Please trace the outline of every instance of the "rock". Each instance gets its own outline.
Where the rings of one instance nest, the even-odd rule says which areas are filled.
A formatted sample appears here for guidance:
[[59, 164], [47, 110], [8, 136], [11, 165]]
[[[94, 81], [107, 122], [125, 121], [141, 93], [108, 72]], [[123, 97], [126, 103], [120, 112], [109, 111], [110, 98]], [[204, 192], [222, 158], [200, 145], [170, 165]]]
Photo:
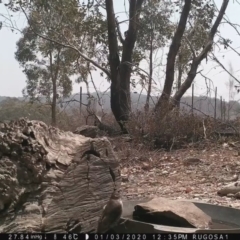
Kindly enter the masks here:
[[190, 193], [193, 189], [189, 187], [186, 187], [185, 192], [186, 193]]
[[162, 171], [161, 175], [166, 175], [170, 173], [166, 170], [165, 170], [163, 171]]
[[228, 143], [224, 143], [222, 144], [223, 148], [225, 148], [229, 146]]
[[164, 198], [156, 198], [146, 203], [142, 203], [135, 206], [135, 210], [133, 213], [133, 218], [140, 221], [145, 221], [151, 223], [179, 227], [201, 228], [203, 229], [207, 228], [212, 224], [211, 217], [198, 208], [193, 203], [186, 201], [176, 200], [172, 200]]
[[101, 119], [102, 118], [96, 115], [95, 116], [95, 124], [104, 136], [106, 133], [109, 136], [116, 136], [120, 134], [121, 133], [120, 129], [116, 129], [113, 127], [103, 123]]
[[234, 183], [231, 183], [225, 186], [217, 192], [218, 195], [223, 196], [227, 196], [229, 194], [235, 194], [239, 192], [240, 192], [240, 181], [238, 181]]
[[148, 163], [142, 163], [142, 169], [148, 171], [152, 168], [151, 167]]
[[128, 136], [124, 136], [123, 135], [122, 140], [126, 142], [131, 142], [133, 140], [131, 136], [127, 135]]
[[128, 176], [129, 175], [121, 175], [122, 182], [128, 182], [129, 181]]
[[187, 166], [190, 165], [195, 165], [203, 163], [199, 158], [187, 158], [183, 160], [183, 165]]
[[98, 128], [97, 126], [84, 125], [80, 127], [79, 127], [72, 133], [77, 134], [78, 134], [82, 135], [86, 137], [96, 138], [98, 134], [99, 129]]
[[239, 192], [235, 194], [235, 198], [238, 199], [240, 199], [240, 192]]

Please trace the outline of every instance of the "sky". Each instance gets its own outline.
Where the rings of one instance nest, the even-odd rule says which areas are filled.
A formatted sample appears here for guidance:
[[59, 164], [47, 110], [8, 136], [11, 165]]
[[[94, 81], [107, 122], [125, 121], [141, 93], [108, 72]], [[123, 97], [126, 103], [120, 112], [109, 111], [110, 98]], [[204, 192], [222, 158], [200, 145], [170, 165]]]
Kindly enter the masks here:
[[[18, 97], [22, 96], [22, 90], [26, 84], [25, 82], [26, 78], [14, 56], [14, 52], [16, 51], [16, 43], [20, 37], [20, 34], [11, 32], [8, 28], [2, 28], [0, 31], [0, 96], [5, 96]], [[226, 50], [216, 50], [215, 54], [224, 66], [229, 70], [229, 64], [233, 65], [234, 75], [237, 79], [240, 79], [240, 37], [230, 25], [224, 23], [219, 26], [220, 33], [222, 37], [232, 39], [232, 47], [238, 51], [239, 55], [230, 49]], [[213, 83], [210, 88], [212, 98], [214, 95], [214, 90], [216, 86], [218, 99], [221, 96], [228, 101], [229, 91], [227, 85], [230, 76], [219, 67], [213, 68], [218, 65], [216, 63], [208, 62], [208, 65], [204, 64], [199, 69], [203, 69], [203, 73], [212, 80]], [[240, 25], [240, 20], [239, 16], [240, 10], [240, 5], [236, 1], [230, 0], [226, 15], [230, 22]], [[194, 89], [195, 95], [206, 95], [207, 91], [205, 79], [198, 75], [194, 82]], [[115, 12], [118, 12], [119, 19], [125, 19], [125, 15], [124, 0], [114, 0]], [[98, 89], [102, 91], [108, 89], [109, 84], [105, 82], [103, 78], [102, 79], [97, 71], [93, 76]], [[14, 15], [14, 20], [18, 28], [23, 28], [26, 24], [26, 20], [24, 16]], [[164, 76], [160, 75], [154, 75], [154, 79], [157, 85], [156, 86], [161, 92], [161, 87], [163, 86]], [[0, 3], [0, 14], [7, 14], [5, 6]], [[80, 84], [74, 84], [73, 89], [73, 93], [79, 92]], [[235, 100], [240, 99], [240, 93], [235, 92]], [[220, 7], [222, 0], [215, 0], [218, 7]], [[165, 58], [168, 50], [167, 49], [162, 53]], [[85, 86], [81, 84], [84, 92], [86, 90]], [[122, 30], [126, 29], [127, 25], [122, 26]], [[146, 69], [146, 65], [142, 64], [141, 67]], [[187, 95], [191, 94], [191, 89], [189, 89]], [[89, 90], [94, 91], [92, 85]], [[138, 87], [137, 92], [141, 91]]]

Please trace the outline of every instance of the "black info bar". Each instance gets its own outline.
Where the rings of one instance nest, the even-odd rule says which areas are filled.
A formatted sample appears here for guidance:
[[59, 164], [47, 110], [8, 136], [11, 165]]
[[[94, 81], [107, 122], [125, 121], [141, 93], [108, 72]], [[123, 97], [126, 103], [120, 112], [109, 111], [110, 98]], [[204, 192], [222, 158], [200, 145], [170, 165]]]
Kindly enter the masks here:
[[148, 234], [150, 233], [145, 234], [141, 233], [142, 234], [132, 234], [134, 233], [129, 234], [125, 233], [126, 234], [93, 234], [73, 233], [57, 234], [53, 233], [49, 234], [35, 233], [28, 233], [23, 234], [19, 233], [20, 234], [14, 233], [10, 233], [6, 234], [0, 234], [0, 240], [240, 240], [240, 233], [229, 234], [221, 233], [163, 233], [158, 233]]

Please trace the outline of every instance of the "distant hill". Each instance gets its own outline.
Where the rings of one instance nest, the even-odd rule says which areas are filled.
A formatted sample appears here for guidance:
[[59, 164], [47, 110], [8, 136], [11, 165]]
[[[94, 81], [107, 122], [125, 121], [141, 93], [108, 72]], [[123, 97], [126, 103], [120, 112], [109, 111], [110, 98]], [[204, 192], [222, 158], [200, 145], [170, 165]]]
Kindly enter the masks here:
[[6, 99], [8, 97], [2, 96], [0, 96], [0, 102]]
[[[199, 114], [203, 113], [210, 116], [214, 116], [214, 110], [215, 100], [212, 98], [207, 98], [206, 96], [194, 97], [194, 112]], [[63, 109], [64, 108], [67, 112], [74, 108], [79, 108], [79, 98], [80, 100], [79, 94], [74, 94], [69, 98], [64, 100], [62, 104], [59, 103], [59, 107]], [[131, 93], [132, 105], [133, 110], [139, 109], [139, 110], [143, 108], [145, 104], [146, 100], [146, 95], [140, 95], [137, 93]], [[236, 118], [234, 117], [240, 116], [240, 103], [234, 101], [229, 103], [230, 107], [229, 115], [231, 119]], [[104, 112], [111, 112], [110, 103], [110, 93], [108, 92], [104, 94], [98, 93], [102, 101], [103, 105]], [[192, 100], [191, 97], [183, 97], [181, 101], [181, 108], [183, 108], [187, 111], [191, 111]], [[23, 101], [23, 98], [11, 98], [4, 96], [0, 96], [0, 119], [1, 117], [1, 106], [4, 102], [4, 100], [9, 99]], [[217, 117], [220, 118], [221, 116], [221, 104], [220, 99], [217, 99]], [[91, 94], [95, 100], [95, 106], [100, 112], [101, 108], [97, 102], [97, 96], [96, 92]], [[86, 105], [89, 101], [87, 95], [83, 93], [82, 98], [82, 103]], [[225, 117], [227, 120], [228, 112], [228, 101], [225, 104]], [[150, 104], [152, 107], [157, 101], [157, 97], [152, 97]], [[222, 108], [222, 115], [224, 115], [224, 105]], [[94, 100], [91, 100], [91, 103], [94, 104]]]

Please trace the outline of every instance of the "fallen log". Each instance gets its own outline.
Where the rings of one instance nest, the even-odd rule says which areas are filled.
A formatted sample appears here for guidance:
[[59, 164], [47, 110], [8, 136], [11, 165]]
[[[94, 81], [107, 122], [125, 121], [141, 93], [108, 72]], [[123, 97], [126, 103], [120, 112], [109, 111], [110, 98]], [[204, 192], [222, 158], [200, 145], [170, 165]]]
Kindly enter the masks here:
[[4, 123], [0, 123], [0, 232], [53, 232], [57, 233], [74, 232], [96, 232], [98, 218], [101, 214], [103, 207], [109, 199], [114, 187], [120, 188], [120, 174], [118, 161], [107, 138], [97, 138], [93, 139], [69, 132], [64, 132], [56, 128], [48, 126], [42, 122], [38, 121], [30, 121], [26, 119], [19, 119], [8, 124]]

